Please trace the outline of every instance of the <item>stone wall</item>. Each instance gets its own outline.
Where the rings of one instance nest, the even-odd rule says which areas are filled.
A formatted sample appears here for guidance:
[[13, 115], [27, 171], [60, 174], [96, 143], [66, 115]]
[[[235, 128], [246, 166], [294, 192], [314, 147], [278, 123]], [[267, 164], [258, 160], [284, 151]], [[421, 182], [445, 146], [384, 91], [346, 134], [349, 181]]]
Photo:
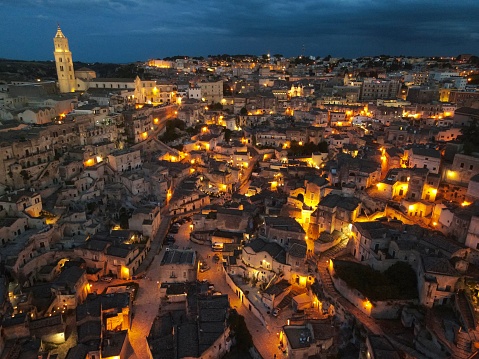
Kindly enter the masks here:
[[355, 289], [351, 288], [341, 279], [333, 274], [331, 277], [334, 285], [340, 294], [365, 314], [376, 319], [395, 319], [399, 317], [403, 306], [407, 304], [418, 304], [418, 299], [408, 300], [398, 300], [378, 301], [370, 302], [362, 293]]
[[[267, 326], [266, 321], [264, 317], [259, 310], [248, 298], [243, 291], [226, 272], [225, 274], [226, 282], [237, 296], [241, 299], [243, 305], [255, 315], [261, 322], [265, 327]], [[254, 288], [251, 289], [254, 290]]]

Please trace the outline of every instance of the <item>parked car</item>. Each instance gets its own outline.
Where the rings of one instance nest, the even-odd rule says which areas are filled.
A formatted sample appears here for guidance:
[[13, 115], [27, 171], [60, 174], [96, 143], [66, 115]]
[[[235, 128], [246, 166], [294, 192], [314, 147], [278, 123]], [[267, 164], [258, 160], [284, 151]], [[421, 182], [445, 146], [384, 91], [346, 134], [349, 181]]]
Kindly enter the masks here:
[[178, 228], [173, 226], [170, 230], [170, 233], [176, 234], [180, 231], [179, 230]]
[[163, 243], [164, 244], [170, 244], [175, 243], [176, 240], [175, 239], [172, 235], [167, 235], [164, 240]]
[[104, 276], [105, 277], [101, 277], [100, 280], [105, 282], [109, 282], [108, 283], [112, 281], [113, 278], [112, 277]]
[[272, 314], [274, 317], [278, 317], [280, 310], [279, 308], [274, 308], [272, 312]]

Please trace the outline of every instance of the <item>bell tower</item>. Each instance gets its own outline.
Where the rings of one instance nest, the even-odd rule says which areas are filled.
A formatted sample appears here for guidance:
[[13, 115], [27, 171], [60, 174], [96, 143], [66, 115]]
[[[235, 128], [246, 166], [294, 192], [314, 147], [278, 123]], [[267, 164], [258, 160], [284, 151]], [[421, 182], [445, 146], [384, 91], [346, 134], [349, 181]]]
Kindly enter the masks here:
[[56, 34], [53, 40], [54, 42], [54, 54], [56, 66], [59, 88], [60, 92], [63, 93], [75, 92], [76, 87], [76, 83], [73, 66], [72, 55], [69, 49], [68, 40], [61, 31], [60, 26], [58, 26]]

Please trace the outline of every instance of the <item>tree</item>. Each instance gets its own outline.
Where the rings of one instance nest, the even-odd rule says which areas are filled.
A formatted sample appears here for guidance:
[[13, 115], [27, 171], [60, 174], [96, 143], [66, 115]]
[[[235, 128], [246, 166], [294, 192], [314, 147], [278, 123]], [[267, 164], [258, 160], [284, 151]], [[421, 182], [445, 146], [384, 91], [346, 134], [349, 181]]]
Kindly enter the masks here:
[[20, 173], [20, 174], [24, 180], [25, 181], [29, 180], [31, 177], [29, 173], [27, 173], [29, 172], [25, 170], [21, 170]]
[[298, 142], [293, 140], [290, 144], [290, 148], [288, 152], [288, 154], [296, 156], [306, 155], [310, 155], [315, 152], [328, 153], [328, 146], [327, 142], [322, 142], [318, 144], [317, 145], [311, 142], [305, 143], [306, 144], [301, 144]]
[[479, 65], [479, 57], [477, 56], [471, 56], [468, 62], [468, 63], [472, 64]]
[[464, 153], [469, 154], [479, 151], [479, 128], [477, 120], [473, 120], [468, 126], [461, 128], [464, 146]]
[[184, 147], [182, 144], [180, 144], [171, 146], [173, 148], [178, 150], [179, 151], [183, 151]]
[[120, 78], [134, 78], [138, 75], [142, 79], [144, 75], [144, 69], [140, 67], [139, 68], [136, 64], [132, 63], [133, 64], [122, 65], [115, 70], [115, 77]]
[[321, 141], [323, 142], [320, 142], [317, 146], [319, 152], [323, 153], [327, 153], [329, 152], [328, 147], [328, 143], [325, 141]]
[[88, 204], [87, 202], [87, 210], [89, 214], [92, 214], [95, 210], [97, 207], [97, 203], [93, 202], [89, 202]]
[[247, 327], [245, 322], [244, 317], [238, 314], [236, 310], [232, 310], [228, 319], [229, 324], [230, 328], [234, 333], [236, 338], [236, 343], [239, 350], [246, 352], [253, 346], [253, 340], [251, 335]]
[[222, 111], [223, 109], [223, 105], [220, 103], [213, 103], [208, 106], [209, 108], [209, 110], [214, 111]]
[[242, 116], [246, 116], [248, 113], [248, 112], [246, 108], [247, 107], [242, 107], [240, 111], [240, 115]]
[[119, 215], [119, 219], [120, 227], [124, 229], [128, 229], [129, 227], [129, 219], [130, 217], [127, 211], [123, 206], [120, 210]]
[[177, 119], [171, 119], [166, 122], [165, 131], [164, 133], [159, 139], [164, 142], [170, 142], [175, 140], [181, 137], [181, 134], [178, 133], [177, 130], [184, 131], [186, 126], [185, 122], [181, 120], [176, 118]]
[[224, 132], [224, 138], [225, 142], [229, 142], [231, 138], [232, 132], [230, 129], [225, 129]]

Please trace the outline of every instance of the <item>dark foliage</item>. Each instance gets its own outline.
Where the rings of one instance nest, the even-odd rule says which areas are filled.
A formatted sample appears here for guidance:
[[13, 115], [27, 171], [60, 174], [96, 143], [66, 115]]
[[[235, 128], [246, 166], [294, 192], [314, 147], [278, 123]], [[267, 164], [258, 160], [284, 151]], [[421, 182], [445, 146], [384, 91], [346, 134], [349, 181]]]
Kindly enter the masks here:
[[356, 289], [369, 299], [373, 300], [410, 299], [417, 298], [417, 283], [416, 274], [409, 264], [401, 262], [396, 263], [383, 273], [373, 269], [369, 266], [363, 265], [357, 263], [337, 261], [334, 266], [337, 276], [343, 280], [351, 287]]
[[228, 319], [229, 324], [231, 329], [235, 333], [236, 341], [238, 349], [245, 352], [249, 350], [253, 346], [253, 342], [252, 337], [247, 327], [243, 315], [238, 314], [236, 310], [232, 310]]
[[291, 141], [290, 148], [288, 151], [289, 156], [290, 155], [297, 156], [306, 155], [310, 155], [315, 152], [327, 153], [328, 151], [328, 146], [327, 142], [322, 142], [318, 144], [317, 145], [311, 142], [309, 142], [305, 144], [300, 145], [297, 141]]
[[184, 121], [183, 121], [179, 119], [171, 119], [166, 122], [166, 124], [165, 131], [163, 135], [159, 137], [160, 140], [166, 143], [166, 142], [170, 142], [175, 140], [181, 137], [181, 133], [178, 133], [177, 129], [180, 131], [184, 131], [186, 126]]
[[479, 152], [479, 128], [478, 121], [474, 120], [467, 126], [461, 129], [462, 134], [462, 138], [464, 145], [464, 151], [466, 154], [470, 154], [473, 152]]
[[208, 106], [208, 108], [209, 110], [214, 111], [222, 111], [223, 109], [223, 105], [220, 103], [213, 103]]

